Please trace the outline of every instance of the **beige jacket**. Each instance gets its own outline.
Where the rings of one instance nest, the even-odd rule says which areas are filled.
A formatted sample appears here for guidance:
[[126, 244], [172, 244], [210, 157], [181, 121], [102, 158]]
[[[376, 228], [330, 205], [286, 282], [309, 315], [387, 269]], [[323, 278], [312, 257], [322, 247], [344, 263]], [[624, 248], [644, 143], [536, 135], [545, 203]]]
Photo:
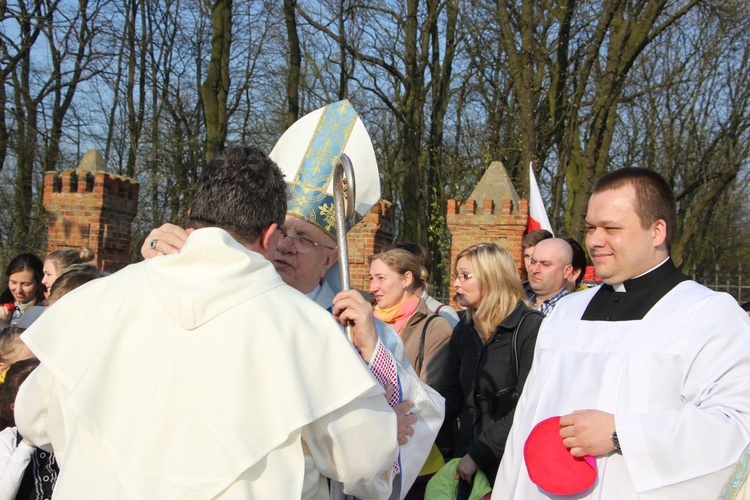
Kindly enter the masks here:
[[[417, 308], [402, 329], [400, 333], [407, 356], [423, 381], [436, 390], [440, 390], [442, 383], [448, 351], [448, 344], [453, 330], [449, 322], [444, 318], [429, 311], [424, 300], [420, 298], [420, 302]], [[425, 333], [424, 354], [421, 366], [418, 360], [423, 329]], [[431, 316], [437, 316], [428, 323], [426, 331], [423, 328]]]

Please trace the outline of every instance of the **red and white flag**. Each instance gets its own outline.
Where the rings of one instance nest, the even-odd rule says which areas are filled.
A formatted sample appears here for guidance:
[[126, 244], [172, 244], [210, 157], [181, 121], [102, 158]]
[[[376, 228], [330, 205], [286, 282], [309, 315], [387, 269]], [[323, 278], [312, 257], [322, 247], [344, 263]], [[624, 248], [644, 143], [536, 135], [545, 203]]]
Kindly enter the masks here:
[[533, 163], [530, 163], [529, 180], [530, 189], [529, 194], [529, 216], [527, 226], [527, 233], [539, 229], [545, 229], [554, 234], [545, 209], [544, 204], [536, 179], [533, 168]]

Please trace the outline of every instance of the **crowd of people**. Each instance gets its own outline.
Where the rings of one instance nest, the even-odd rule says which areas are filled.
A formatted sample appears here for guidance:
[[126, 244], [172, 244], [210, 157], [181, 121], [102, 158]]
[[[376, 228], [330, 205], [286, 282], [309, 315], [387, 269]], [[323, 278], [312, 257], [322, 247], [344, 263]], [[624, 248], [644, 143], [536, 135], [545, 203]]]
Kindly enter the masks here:
[[2, 296], [1, 319], [3, 325], [0, 335], [0, 499], [22, 499], [51, 498], [59, 470], [54, 454], [49, 450], [38, 448], [19, 433], [16, 427], [14, 412], [16, 395], [21, 384], [39, 364], [39, 360], [20, 336], [43, 313], [64, 295], [87, 282], [102, 277], [99, 270], [92, 262], [95, 258], [94, 251], [87, 246], [76, 249], [62, 249], [51, 252], [43, 262], [33, 254], [22, 254], [12, 259], [6, 270], [7, 287]]
[[308, 114], [285, 133], [269, 156], [250, 146], [232, 146], [206, 166], [196, 186], [186, 229], [167, 223], [149, 233], [140, 251], [146, 259], [101, 280], [90, 248], [55, 250], [44, 262], [29, 253], [13, 258], [6, 271], [8, 289], [2, 295], [0, 349], [0, 498], [267, 498], [365, 499], [504, 498], [735, 498], [743, 494], [750, 435], [750, 319], [729, 295], [713, 292], [683, 276], [668, 255], [677, 219], [674, 196], [664, 178], [646, 169], [617, 170], [598, 179], [588, 205], [586, 247], [603, 285], [590, 289], [581, 284], [587, 257], [579, 242], [539, 230], [524, 236], [522, 267], [529, 281], [522, 282], [511, 251], [495, 243], [477, 243], [458, 253], [452, 271], [458, 311], [430, 296], [431, 255], [421, 244], [402, 243], [371, 256], [368, 291], [340, 290], [331, 276], [338, 265], [337, 229], [330, 219], [332, 170], [341, 154], [350, 155], [364, 194], [355, 207], [361, 217], [380, 196], [374, 152], [362, 121], [344, 100]]

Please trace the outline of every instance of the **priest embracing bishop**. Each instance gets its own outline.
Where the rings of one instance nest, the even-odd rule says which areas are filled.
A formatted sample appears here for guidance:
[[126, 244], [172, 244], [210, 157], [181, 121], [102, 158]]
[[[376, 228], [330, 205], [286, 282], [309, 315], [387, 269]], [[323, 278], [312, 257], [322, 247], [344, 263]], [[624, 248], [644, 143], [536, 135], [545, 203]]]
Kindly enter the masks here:
[[[586, 245], [603, 286], [564, 297], [542, 325], [538, 335], [534, 362], [519, 402], [492, 499], [532, 499], [574, 493], [574, 498], [717, 499], [750, 439], [750, 321], [731, 296], [711, 291], [679, 273], [668, 254], [676, 225], [675, 200], [670, 187], [658, 173], [632, 167], [607, 174], [596, 183], [588, 205]], [[538, 453], [559, 451], [556, 464]], [[561, 470], [580, 471], [576, 474], [560, 475]]]
[[[396, 472], [391, 498], [404, 498], [428, 457], [444, 416], [444, 400], [439, 394], [420, 380], [410, 363], [398, 334], [390, 327], [374, 318], [372, 306], [355, 290], [336, 293], [339, 281], [336, 227], [334, 221], [332, 186], [334, 167], [343, 153], [352, 161], [356, 183], [355, 213], [361, 219], [380, 198], [379, 174], [373, 146], [362, 120], [348, 101], [344, 100], [318, 109], [299, 119], [279, 138], [270, 155], [285, 175], [289, 205], [273, 264], [284, 282], [304, 294], [322, 308], [331, 312], [341, 321], [348, 320], [353, 323], [354, 341], [370, 371], [383, 387], [393, 387], [389, 402], [397, 413], [400, 454], [393, 467]], [[151, 232], [144, 242], [141, 252], [146, 259], [179, 253], [189, 235], [185, 230], [172, 224], [165, 224]], [[342, 483], [333, 481], [331, 485], [331, 499], [345, 498], [348, 492]], [[343, 329], [335, 334], [343, 336]]]
[[179, 254], [147, 260], [85, 285], [61, 299], [38, 319], [22, 338], [42, 363], [21, 387], [15, 407], [19, 433], [44, 449], [54, 449], [61, 470], [54, 495], [55, 499], [112, 498], [175, 499], [328, 498], [327, 477], [342, 482], [346, 491], [362, 498], [387, 498], [390, 493], [398, 451], [396, 416], [384, 397], [384, 390], [371, 375], [330, 314], [283, 281], [270, 262], [276, 252], [287, 209], [286, 186], [280, 169], [264, 154], [252, 147], [233, 147], [207, 165], [199, 180], [189, 215], [190, 236]]

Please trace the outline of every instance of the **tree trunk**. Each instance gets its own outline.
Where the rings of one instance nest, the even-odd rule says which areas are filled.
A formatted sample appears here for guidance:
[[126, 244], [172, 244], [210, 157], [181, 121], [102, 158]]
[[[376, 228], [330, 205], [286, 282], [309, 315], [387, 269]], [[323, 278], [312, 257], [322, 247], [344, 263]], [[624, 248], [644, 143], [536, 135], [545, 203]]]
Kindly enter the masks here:
[[286, 89], [287, 95], [286, 128], [290, 127], [293, 123], [299, 119], [300, 110], [299, 97], [299, 92], [301, 73], [301, 55], [300, 42], [297, 29], [296, 10], [297, 0], [284, 0], [283, 8], [286, 25], [288, 49], [288, 68]]
[[227, 135], [228, 126], [227, 105], [230, 85], [229, 60], [232, 37], [232, 0], [214, 0], [211, 5], [212, 19], [212, 34], [211, 55], [206, 78], [201, 87], [201, 94], [205, 116], [206, 136], [206, 161], [208, 162], [223, 151]]

